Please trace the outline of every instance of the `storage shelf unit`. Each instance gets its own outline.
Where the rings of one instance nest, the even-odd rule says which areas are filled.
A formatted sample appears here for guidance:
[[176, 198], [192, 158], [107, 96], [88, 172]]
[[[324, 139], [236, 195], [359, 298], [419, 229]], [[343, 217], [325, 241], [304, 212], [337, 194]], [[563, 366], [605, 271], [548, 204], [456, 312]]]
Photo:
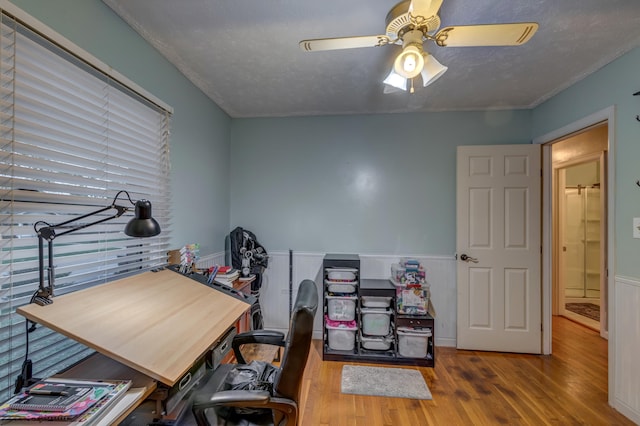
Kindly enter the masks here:
[[[354, 341], [353, 348], [348, 350], [341, 350], [332, 348], [329, 342], [329, 332], [335, 332], [335, 330], [329, 330], [323, 318], [323, 360], [346, 361], [354, 361], [406, 365], [413, 365], [433, 367], [435, 362], [434, 331], [434, 318], [429, 315], [401, 315], [396, 312], [396, 287], [387, 279], [360, 279], [360, 260], [358, 255], [342, 254], [326, 254], [323, 263], [323, 274], [325, 282], [323, 288], [323, 311], [326, 316], [328, 309], [328, 302], [331, 298], [327, 283], [327, 271], [343, 268], [353, 268], [356, 272], [355, 307], [356, 311], [355, 319], [357, 326], [356, 332], [346, 331], [344, 333], [354, 333]], [[387, 297], [391, 299], [390, 306], [391, 310], [389, 332], [389, 336], [375, 336], [363, 335], [362, 296], [369, 297]], [[397, 327], [412, 327], [431, 328], [431, 335], [427, 339], [427, 357], [404, 357], [399, 353]], [[391, 343], [389, 349], [366, 349], [362, 344], [364, 339], [371, 339], [371, 338], [390, 339]], [[371, 312], [368, 308], [364, 308], [367, 313]]]

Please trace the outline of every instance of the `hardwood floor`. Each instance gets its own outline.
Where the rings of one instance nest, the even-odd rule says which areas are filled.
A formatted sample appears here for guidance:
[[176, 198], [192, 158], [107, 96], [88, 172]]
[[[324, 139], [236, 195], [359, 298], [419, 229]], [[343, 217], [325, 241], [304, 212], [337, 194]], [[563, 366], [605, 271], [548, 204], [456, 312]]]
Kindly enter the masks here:
[[340, 394], [342, 362], [322, 361], [321, 341], [315, 341], [305, 373], [300, 408], [302, 415], [301, 426], [323, 425], [330, 426], [364, 425], [368, 426], [389, 425], [398, 426], [449, 425], [634, 425], [607, 404], [607, 342], [594, 331], [561, 317], [553, 317], [553, 355], [545, 356], [467, 351], [458, 351], [454, 348], [436, 348], [436, 365], [434, 369], [422, 367], [398, 367], [418, 369], [422, 374], [434, 397], [429, 401]]

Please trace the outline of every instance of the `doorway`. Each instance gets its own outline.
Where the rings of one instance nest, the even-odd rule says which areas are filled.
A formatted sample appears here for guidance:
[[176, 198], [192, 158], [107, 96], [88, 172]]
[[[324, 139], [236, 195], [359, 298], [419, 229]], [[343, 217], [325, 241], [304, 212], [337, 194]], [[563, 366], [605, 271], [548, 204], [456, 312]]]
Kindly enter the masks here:
[[607, 338], [607, 287], [606, 282], [607, 254], [607, 214], [606, 203], [607, 197], [606, 162], [608, 147], [608, 125], [603, 123], [588, 128], [553, 143], [551, 147], [553, 190], [552, 210], [553, 214], [553, 246], [552, 250], [553, 284], [553, 315], [560, 315], [600, 332], [601, 336]]

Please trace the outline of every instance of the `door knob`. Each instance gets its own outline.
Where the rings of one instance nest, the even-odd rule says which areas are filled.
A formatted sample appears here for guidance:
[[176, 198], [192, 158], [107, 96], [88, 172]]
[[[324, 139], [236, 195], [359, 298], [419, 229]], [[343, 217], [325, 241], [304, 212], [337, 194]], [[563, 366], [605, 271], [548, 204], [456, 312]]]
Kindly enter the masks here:
[[467, 262], [478, 263], [478, 260], [475, 258], [469, 256], [465, 254], [462, 254], [460, 257], [461, 260]]

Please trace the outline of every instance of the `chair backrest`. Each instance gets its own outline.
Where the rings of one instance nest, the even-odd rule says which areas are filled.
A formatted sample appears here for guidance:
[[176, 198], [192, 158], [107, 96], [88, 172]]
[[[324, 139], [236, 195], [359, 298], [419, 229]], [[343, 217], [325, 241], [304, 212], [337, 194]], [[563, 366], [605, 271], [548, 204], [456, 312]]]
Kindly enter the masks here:
[[318, 288], [313, 280], [304, 280], [300, 284], [290, 321], [289, 330], [279, 373], [274, 382], [274, 394], [299, 402], [299, 393], [303, 375], [310, 349], [313, 333], [314, 318], [318, 305]]

